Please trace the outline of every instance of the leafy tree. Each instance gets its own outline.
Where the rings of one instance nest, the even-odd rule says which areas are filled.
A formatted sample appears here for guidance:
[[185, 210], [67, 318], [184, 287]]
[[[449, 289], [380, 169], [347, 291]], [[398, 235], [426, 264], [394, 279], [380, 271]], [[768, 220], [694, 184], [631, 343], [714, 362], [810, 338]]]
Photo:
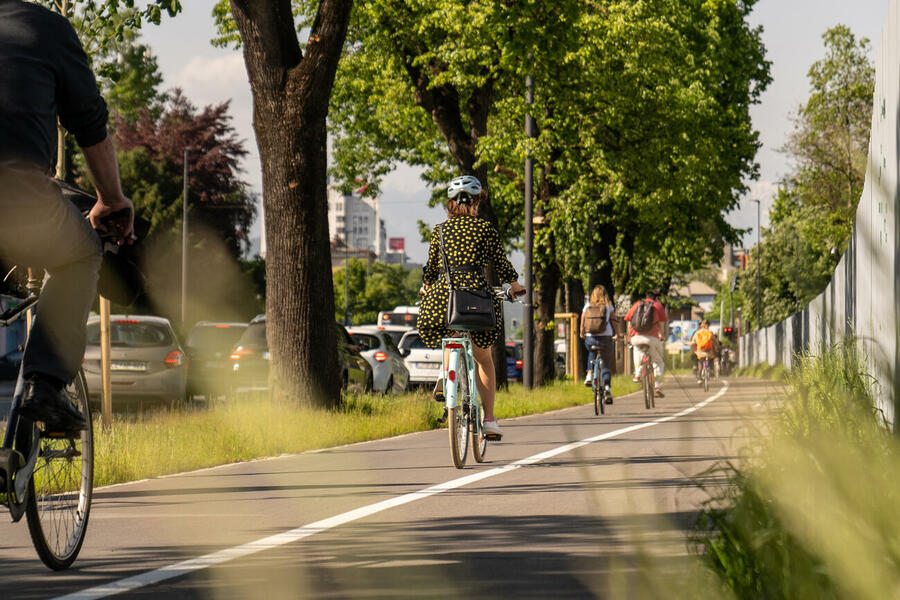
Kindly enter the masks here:
[[340, 381], [338, 365], [327, 213], [327, 150], [326, 117], [337, 65], [345, 39], [353, 0], [321, 0], [316, 3], [307, 43], [302, 48], [297, 36], [290, 0], [231, 0], [231, 14], [241, 38], [254, 101], [254, 127], [262, 161], [267, 250], [266, 266], [268, 335], [271, 352], [270, 387], [274, 399], [330, 406], [340, 404]]
[[782, 182], [770, 214], [770, 227], [763, 230], [762, 246], [754, 249], [748, 271], [740, 285], [750, 305], [745, 312], [755, 316], [757, 312], [756, 271], [761, 268], [763, 325], [780, 321], [806, 304], [826, 287], [850, 238], [858, 200], [862, 192], [865, 176], [874, 85], [874, 67], [869, 57], [870, 47], [868, 39], [857, 39], [847, 26], [839, 25], [823, 33], [825, 56], [811, 65], [808, 75], [812, 91], [808, 101], [800, 107], [794, 120], [794, 128], [783, 151], [794, 161], [794, 169]]
[[231, 123], [227, 102], [198, 111], [177, 88], [157, 119], [149, 109], [140, 109], [136, 122], [130, 123], [118, 115], [115, 125], [116, 144], [119, 150], [123, 184], [132, 196], [137, 211], [151, 221], [151, 233], [164, 229], [180, 231], [183, 194], [184, 150], [191, 147], [189, 157], [191, 216], [222, 239], [235, 259], [247, 248], [249, 227], [255, 214], [255, 200], [250, 193], [246, 183], [239, 179], [239, 161], [247, 154]]
[[378, 262], [369, 263], [362, 260], [350, 260], [347, 269], [342, 268], [334, 273], [334, 291], [336, 308], [335, 319], [343, 322], [344, 316], [345, 298], [344, 294], [345, 277], [349, 276], [350, 306], [353, 324], [367, 324], [376, 323], [378, 311], [389, 310], [398, 305], [411, 305], [417, 300], [422, 278], [421, 269], [409, 270], [400, 265], [390, 265]]

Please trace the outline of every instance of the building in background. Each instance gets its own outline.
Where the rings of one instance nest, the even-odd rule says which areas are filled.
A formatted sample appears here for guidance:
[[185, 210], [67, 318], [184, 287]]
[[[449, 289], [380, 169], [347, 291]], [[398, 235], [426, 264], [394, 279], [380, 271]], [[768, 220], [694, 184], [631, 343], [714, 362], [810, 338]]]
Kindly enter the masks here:
[[328, 187], [328, 204], [329, 236], [332, 240], [339, 239], [352, 249], [369, 251], [374, 254], [376, 260], [385, 260], [387, 243], [384, 225], [380, 212], [380, 202], [378, 198], [362, 197], [359, 192], [365, 192], [365, 186], [350, 193], [343, 193], [333, 186]]

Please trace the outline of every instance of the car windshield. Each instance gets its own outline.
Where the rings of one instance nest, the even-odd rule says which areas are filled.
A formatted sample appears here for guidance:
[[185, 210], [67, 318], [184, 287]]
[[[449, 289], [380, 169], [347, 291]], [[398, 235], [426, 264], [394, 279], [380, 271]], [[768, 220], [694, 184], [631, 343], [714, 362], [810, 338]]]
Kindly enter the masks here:
[[515, 354], [516, 354], [514, 346], [508, 346], [510, 345], [506, 346], [506, 354], [507, 358], [515, 358]]
[[350, 335], [354, 344], [358, 345], [361, 351], [375, 350], [380, 348], [380, 341], [375, 335], [359, 333], [351, 333]]
[[[135, 320], [113, 320], [110, 325], [110, 337], [112, 346], [142, 347], [163, 346], [170, 346], [175, 343], [170, 329], [167, 324]], [[100, 345], [100, 322], [87, 325], [87, 345]]]
[[236, 345], [248, 348], [264, 349], [267, 348], [266, 327], [265, 321], [252, 323], [248, 326], [240, 337]]
[[209, 324], [198, 325], [193, 328], [187, 338], [185, 345], [191, 348], [195, 348], [226, 351], [232, 348], [247, 328], [246, 325], [234, 324], [236, 325], [222, 324], [217, 325]]
[[401, 340], [403, 336], [408, 330], [399, 330], [383, 330], [393, 341], [394, 345], [399, 345]]
[[425, 349], [429, 349], [421, 340], [418, 334], [411, 335], [407, 335], [402, 341], [399, 347], [404, 350]]

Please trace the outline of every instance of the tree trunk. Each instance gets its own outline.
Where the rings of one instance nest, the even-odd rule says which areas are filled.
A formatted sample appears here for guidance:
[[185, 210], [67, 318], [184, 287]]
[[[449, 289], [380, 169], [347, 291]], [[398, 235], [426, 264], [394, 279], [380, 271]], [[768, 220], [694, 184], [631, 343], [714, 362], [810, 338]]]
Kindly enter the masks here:
[[591, 254], [594, 258], [594, 262], [589, 272], [588, 293], [597, 285], [603, 285], [612, 300], [615, 301], [615, 286], [613, 277], [612, 252], [615, 242], [616, 231], [614, 226], [608, 224], [599, 226], [597, 233], [598, 240], [593, 245]]
[[534, 330], [534, 363], [533, 382], [535, 387], [539, 387], [555, 381], [556, 375], [556, 355], [554, 344], [556, 333], [554, 322], [557, 295], [560, 283], [560, 272], [555, 260], [536, 270], [534, 279], [535, 283], [534, 297], [535, 309], [538, 317]]
[[[584, 286], [581, 278], [568, 278], [565, 283], [565, 311], [578, 314], [579, 316], [576, 326], [580, 327], [581, 322], [580, 317], [584, 304]], [[586, 371], [587, 353], [586, 349], [583, 343], [579, 343], [575, 349], [576, 355], [576, 361], [575, 382], [579, 381], [583, 379]]]
[[347, 29], [353, 0], [321, 0], [304, 57], [297, 38], [290, 0], [231, 0], [232, 11], [243, 42], [244, 54], [254, 100], [254, 125], [262, 164], [267, 250], [267, 337], [271, 355], [270, 384], [273, 399], [322, 406], [340, 405], [341, 374], [338, 359], [327, 215], [327, 179], [326, 116], [337, 66]]

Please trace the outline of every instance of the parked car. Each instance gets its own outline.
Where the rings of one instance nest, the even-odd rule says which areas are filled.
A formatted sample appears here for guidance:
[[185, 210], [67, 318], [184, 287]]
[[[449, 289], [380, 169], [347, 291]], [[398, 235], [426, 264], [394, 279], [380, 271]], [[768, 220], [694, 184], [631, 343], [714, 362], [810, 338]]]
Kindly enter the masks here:
[[[110, 325], [110, 368], [114, 407], [130, 400], [148, 400], [179, 402], [185, 399], [187, 362], [184, 352], [179, 344], [169, 321], [163, 317], [140, 315], [112, 315]], [[102, 393], [100, 355], [100, 320], [97, 316], [89, 318], [87, 325], [87, 344], [83, 363], [89, 394], [92, 400], [99, 400]]]
[[507, 381], [522, 381], [523, 363], [522, 357], [523, 355], [523, 345], [521, 341], [506, 341], [506, 348]]
[[373, 391], [381, 393], [402, 393], [407, 389], [409, 378], [409, 373], [402, 356], [391, 335], [378, 326], [358, 326], [347, 328], [354, 345], [358, 346], [361, 354], [369, 363], [373, 371]]
[[420, 385], [434, 384], [440, 376], [442, 363], [441, 348], [433, 349], [424, 345], [420, 338], [417, 329], [405, 333], [399, 345], [405, 363], [409, 371], [410, 383]]
[[232, 365], [229, 356], [232, 349], [248, 326], [248, 323], [201, 321], [194, 325], [187, 336], [184, 346], [188, 358], [187, 385], [188, 398], [204, 396], [207, 400], [228, 393], [227, 378]]
[[[266, 315], [259, 315], [250, 322], [229, 356], [232, 366], [229, 397], [234, 397], [249, 392], [263, 392], [268, 390], [269, 356], [266, 334]], [[339, 359], [341, 370], [342, 390], [363, 392], [372, 390], [373, 379], [372, 369], [351, 340], [344, 327], [336, 323]]]

